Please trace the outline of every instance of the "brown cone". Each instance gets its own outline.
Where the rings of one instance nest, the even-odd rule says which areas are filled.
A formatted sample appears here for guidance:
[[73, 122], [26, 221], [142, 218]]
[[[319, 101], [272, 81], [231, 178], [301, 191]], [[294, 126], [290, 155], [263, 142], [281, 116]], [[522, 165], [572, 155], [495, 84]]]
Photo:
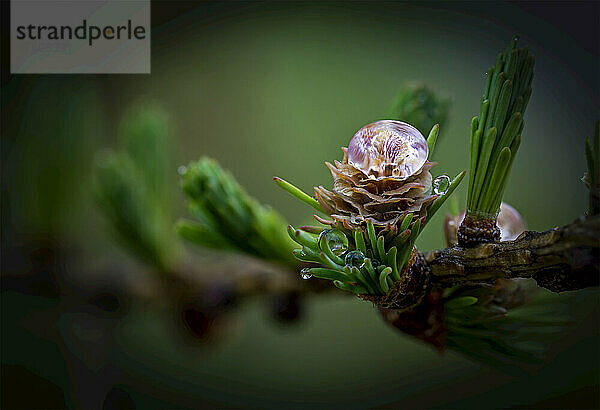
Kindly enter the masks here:
[[349, 163], [347, 149], [342, 147], [344, 154], [342, 162], [335, 161], [335, 166], [326, 162], [332, 174], [334, 182], [331, 192], [320, 185], [314, 189], [316, 199], [333, 220], [331, 224], [347, 230], [353, 230], [365, 226], [367, 220], [372, 220], [377, 233], [386, 230], [397, 230], [397, 224], [409, 213], [414, 214], [414, 220], [425, 216], [427, 209], [439, 195], [430, 195], [432, 180], [430, 170], [436, 163], [427, 161], [416, 173], [405, 179], [399, 179], [393, 176], [391, 169], [382, 175], [367, 175]]

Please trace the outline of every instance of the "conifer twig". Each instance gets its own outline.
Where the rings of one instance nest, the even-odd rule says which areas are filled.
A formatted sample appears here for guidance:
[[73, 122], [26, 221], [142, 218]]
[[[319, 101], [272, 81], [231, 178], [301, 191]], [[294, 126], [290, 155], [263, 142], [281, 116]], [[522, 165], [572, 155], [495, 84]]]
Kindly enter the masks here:
[[600, 285], [599, 259], [600, 237], [600, 216], [594, 216], [580, 219], [569, 225], [542, 232], [525, 231], [515, 241], [487, 244], [474, 248], [454, 247], [428, 252], [425, 257], [431, 272], [432, 285], [446, 287], [455, 285], [482, 282], [492, 282], [499, 278], [534, 278], [540, 286], [556, 292], [573, 290]]

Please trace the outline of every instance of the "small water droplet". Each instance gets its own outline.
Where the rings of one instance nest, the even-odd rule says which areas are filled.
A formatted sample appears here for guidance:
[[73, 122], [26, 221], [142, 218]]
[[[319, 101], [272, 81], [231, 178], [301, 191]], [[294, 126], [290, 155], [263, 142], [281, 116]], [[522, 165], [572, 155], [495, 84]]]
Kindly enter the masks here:
[[362, 252], [357, 250], [353, 251], [348, 252], [345, 258], [345, 265], [348, 266], [354, 266], [358, 267], [362, 264], [364, 260], [364, 256]]
[[312, 276], [311, 271], [310, 273], [310, 268], [305, 268], [301, 269], [301, 275], [302, 279], [306, 280], [311, 278]]
[[177, 170], [178, 174], [182, 176], [186, 174], [187, 170], [187, 167], [184, 165], [180, 165]]
[[319, 247], [323, 250], [324, 240], [334, 254], [340, 256], [344, 254], [348, 249], [348, 239], [344, 233], [338, 229], [330, 229], [322, 231], [319, 235], [318, 242]]
[[434, 179], [432, 184], [433, 186], [433, 192], [436, 194], [441, 195], [445, 194], [449, 187], [451, 181], [449, 177], [446, 175], [440, 175]]

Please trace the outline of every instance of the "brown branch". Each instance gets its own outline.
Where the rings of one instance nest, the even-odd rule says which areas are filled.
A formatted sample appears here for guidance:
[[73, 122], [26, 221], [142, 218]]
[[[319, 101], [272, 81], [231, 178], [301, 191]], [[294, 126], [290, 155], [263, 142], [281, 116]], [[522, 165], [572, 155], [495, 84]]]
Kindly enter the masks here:
[[[600, 241], [600, 215], [579, 219], [570, 225], [541, 232], [524, 231], [515, 241], [481, 245], [475, 248], [464, 248], [457, 246], [425, 253], [425, 259], [430, 270], [430, 282], [433, 287], [447, 288], [454, 285], [487, 282], [491, 283], [500, 278], [534, 278], [541, 286], [556, 292], [600, 285], [599, 253]], [[236, 298], [255, 295], [291, 293], [301, 294], [319, 292], [328, 289], [335, 289], [329, 281], [317, 279], [301, 280], [297, 270], [267, 264], [259, 260], [239, 255], [224, 255], [220, 258], [212, 257], [210, 263], [197, 263], [175, 271], [169, 275], [170, 280], [180, 284], [188, 292], [197, 295], [207, 291], [214, 293], [214, 289], [226, 289], [229, 295]]]
[[[485, 282], [491, 283], [500, 278], [532, 277], [542, 286], [556, 292], [599, 285], [600, 215], [577, 220], [573, 224], [543, 232], [525, 232], [516, 241], [482, 245], [476, 248], [453, 247], [426, 253], [425, 258], [430, 271], [429, 282], [433, 288], [445, 288], [460, 284], [469, 284]], [[180, 300], [188, 306], [191, 300], [202, 310], [219, 311], [231, 301], [257, 295], [299, 295], [337, 289], [329, 281], [319, 279], [301, 280], [297, 270], [267, 264], [259, 260], [239, 255], [224, 254], [219, 258], [213, 255], [210, 259], [186, 264], [164, 276], [152, 286], [143, 286], [136, 280], [140, 293], [162, 300]]]
[[526, 231], [514, 241], [483, 245], [473, 248], [453, 247], [426, 253], [425, 257], [431, 272], [432, 286], [447, 287], [455, 285], [482, 282], [492, 282], [499, 278], [534, 278], [539, 285], [555, 292], [580, 289], [600, 285], [599, 251], [600, 243], [600, 215], [579, 219], [569, 225], [542, 232]]

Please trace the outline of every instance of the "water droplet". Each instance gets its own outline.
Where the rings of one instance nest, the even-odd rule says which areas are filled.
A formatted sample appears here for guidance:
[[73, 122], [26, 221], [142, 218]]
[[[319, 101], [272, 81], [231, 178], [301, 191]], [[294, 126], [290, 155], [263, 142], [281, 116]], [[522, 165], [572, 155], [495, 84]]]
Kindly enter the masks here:
[[180, 165], [177, 170], [178, 174], [182, 176], [186, 174], [187, 170], [187, 167], [184, 165]]
[[364, 260], [364, 256], [362, 252], [357, 250], [353, 251], [348, 252], [345, 258], [345, 265], [348, 266], [354, 266], [358, 267], [362, 264]]
[[330, 229], [322, 231], [319, 235], [318, 244], [322, 250], [326, 243], [334, 254], [339, 256], [345, 253], [348, 249], [348, 238], [341, 230], [337, 229]]
[[301, 275], [302, 279], [306, 280], [311, 278], [312, 277], [312, 273], [310, 272], [310, 268], [305, 268], [301, 269]]
[[361, 171], [367, 176], [372, 179], [392, 178], [401, 180], [406, 179], [419, 171], [426, 161], [428, 156], [428, 147], [425, 138], [418, 129], [407, 123], [391, 120], [381, 120], [369, 124], [360, 129], [353, 137], [349, 143], [347, 152], [348, 158], [348, 163]]
[[441, 195], [445, 194], [449, 187], [451, 181], [449, 177], [446, 175], [440, 175], [434, 179], [432, 184], [433, 186], [433, 192], [436, 194]]

